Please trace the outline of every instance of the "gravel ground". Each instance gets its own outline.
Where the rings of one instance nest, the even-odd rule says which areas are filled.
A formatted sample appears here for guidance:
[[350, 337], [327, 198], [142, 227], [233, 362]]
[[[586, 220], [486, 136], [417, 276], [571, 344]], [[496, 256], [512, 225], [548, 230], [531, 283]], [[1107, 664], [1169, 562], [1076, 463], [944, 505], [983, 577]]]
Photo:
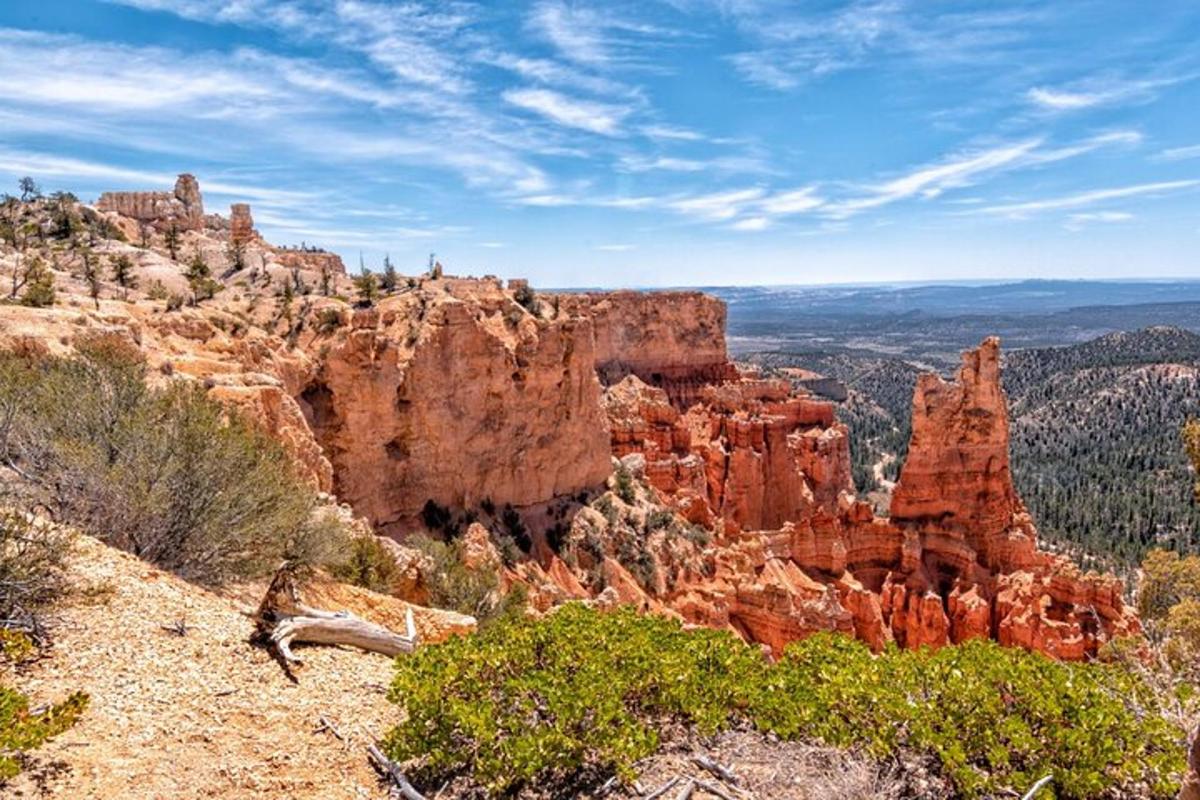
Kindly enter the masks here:
[[[53, 643], [44, 657], [0, 677], [29, 695], [34, 706], [60, 699], [76, 689], [89, 693], [92, 702], [78, 725], [35, 752], [37, 766], [0, 791], [4, 797], [124, 800], [188, 800], [192, 798], [382, 798], [388, 795], [364, 757], [366, 743], [388, 730], [396, 711], [383, 697], [392, 672], [390, 659], [347, 649], [318, 647], [296, 649], [306, 663], [293, 684], [267, 652], [248, 644], [253, 628], [246, 605], [202, 589], [86, 537], [79, 537], [71, 561], [72, 595], [56, 606], [48, 622]], [[323, 716], [347, 739], [343, 742], [319, 724]], [[187, 635], [163, 630], [181, 619]]]

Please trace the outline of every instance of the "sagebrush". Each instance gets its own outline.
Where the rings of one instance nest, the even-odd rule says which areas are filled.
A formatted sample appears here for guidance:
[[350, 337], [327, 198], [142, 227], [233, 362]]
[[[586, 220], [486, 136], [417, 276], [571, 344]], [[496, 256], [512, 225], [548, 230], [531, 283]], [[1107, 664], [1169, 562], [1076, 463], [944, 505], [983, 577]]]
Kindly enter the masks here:
[[318, 541], [311, 527], [316, 497], [281, 446], [255, 425], [208, 398], [201, 385], [175, 380], [158, 389], [147, 385], [145, 365], [135, 346], [117, 337], [100, 337], [77, 343], [78, 355], [69, 359], [0, 354], [0, 408], [8, 423], [0, 432], [0, 452], [35, 489], [36, 501], [54, 516], [120, 548], [190, 579], [213, 582], [267, 572], [283, 559], [306, 560]]

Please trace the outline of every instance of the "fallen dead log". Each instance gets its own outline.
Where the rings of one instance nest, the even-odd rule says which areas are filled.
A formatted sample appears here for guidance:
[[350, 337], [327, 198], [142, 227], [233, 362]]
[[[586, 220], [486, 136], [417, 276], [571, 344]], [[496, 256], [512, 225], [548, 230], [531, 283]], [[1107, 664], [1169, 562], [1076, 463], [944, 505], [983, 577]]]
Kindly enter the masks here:
[[413, 652], [419, 641], [411, 608], [406, 610], [406, 633], [400, 634], [345, 612], [333, 612], [306, 606], [300, 601], [294, 569], [286, 564], [277, 571], [256, 613], [260, 637], [270, 642], [282, 661], [288, 665], [303, 663], [291, 650], [291, 645], [296, 642], [332, 645], [346, 645], [389, 656]]
[[652, 791], [644, 800], [656, 800], [667, 792], [679, 783], [681, 778], [677, 776], [670, 779], [664, 784], [656, 790]]

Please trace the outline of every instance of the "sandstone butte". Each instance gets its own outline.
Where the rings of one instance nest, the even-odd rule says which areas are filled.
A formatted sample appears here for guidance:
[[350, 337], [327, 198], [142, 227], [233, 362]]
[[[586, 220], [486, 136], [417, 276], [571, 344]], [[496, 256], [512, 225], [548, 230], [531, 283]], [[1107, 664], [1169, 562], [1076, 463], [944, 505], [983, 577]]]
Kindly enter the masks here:
[[[191, 379], [203, 382], [213, 396], [252, 415], [283, 442], [314, 486], [335, 495], [380, 532], [402, 542], [431, 507], [460, 513], [511, 506], [532, 533], [529, 556], [506, 568], [495, 556], [490, 532], [477, 523], [465, 532], [473, 561], [527, 586], [537, 610], [567, 599], [633, 604], [695, 624], [727, 628], [778, 653], [789, 642], [821, 630], [845, 631], [878, 649], [890, 642], [912, 648], [984, 637], [1070, 659], [1084, 659], [1111, 637], [1138, 632], [1139, 625], [1116, 578], [1082, 573], [1067, 559], [1038, 549], [1036, 530], [1010, 479], [1007, 417], [996, 338], [967, 353], [954, 381], [923, 375], [914, 395], [912, 443], [886, 518], [855, 497], [846, 427], [835, 420], [834, 407], [785, 381], [740, 371], [726, 355], [724, 303], [696, 291], [538, 294], [531, 303], [524, 283], [431, 274], [407, 280], [373, 307], [357, 309], [341, 298], [354, 292], [338, 257], [325, 252], [272, 247], [256, 233], [248, 206], [234, 206], [232, 221], [204, 212], [196, 179], [184, 175], [173, 192], [108, 193], [95, 208], [134, 241], [136, 231], [182, 230], [181, 253], [201, 252], [219, 266], [231, 237], [246, 249], [243, 270], [213, 268], [227, 288], [202, 306], [169, 312], [145, 294], [151, 282], [182, 292], [182, 270], [153, 236], [149, 249], [107, 239], [96, 250], [132, 256], [142, 282], [129, 303], [106, 298], [95, 311], [68, 273], [57, 275], [65, 300], [49, 310], [0, 305], [0, 346], [68, 352], [81, 336], [123, 336], [143, 349], [156, 380]], [[613, 482], [614, 457], [644, 487], [630, 504], [610, 493], [604, 514], [591, 502]], [[671, 535], [648, 521], [677, 514], [691, 536]], [[286, 301], [275, 290], [288, 281], [307, 290]], [[330, 297], [310, 290], [321, 282], [331, 285]]]

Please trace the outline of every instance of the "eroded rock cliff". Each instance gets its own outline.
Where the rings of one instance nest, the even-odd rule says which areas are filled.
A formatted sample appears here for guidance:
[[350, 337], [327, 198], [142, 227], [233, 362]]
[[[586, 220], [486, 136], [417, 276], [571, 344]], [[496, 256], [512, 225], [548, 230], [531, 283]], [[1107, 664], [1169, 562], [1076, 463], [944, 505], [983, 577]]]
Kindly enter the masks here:
[[354, 311], [347, 327], [308, 342], [318, 366], [298, 395], [314, 432], [334, 467], [335, 487], [340, 497], [382, 529], [399, 534], [411, 529], [427, 503], [450, 510], [473, 509], [483, 504], [528, 506], [598, 486], [609, 475], [608, 439], [594, 367], [592, 330], [589, 318], [563, 314], [549, 321], [529, 313], [495, 284], [483, 281], [445, 291], [440, 280], [383, 301], [378, 308]]

